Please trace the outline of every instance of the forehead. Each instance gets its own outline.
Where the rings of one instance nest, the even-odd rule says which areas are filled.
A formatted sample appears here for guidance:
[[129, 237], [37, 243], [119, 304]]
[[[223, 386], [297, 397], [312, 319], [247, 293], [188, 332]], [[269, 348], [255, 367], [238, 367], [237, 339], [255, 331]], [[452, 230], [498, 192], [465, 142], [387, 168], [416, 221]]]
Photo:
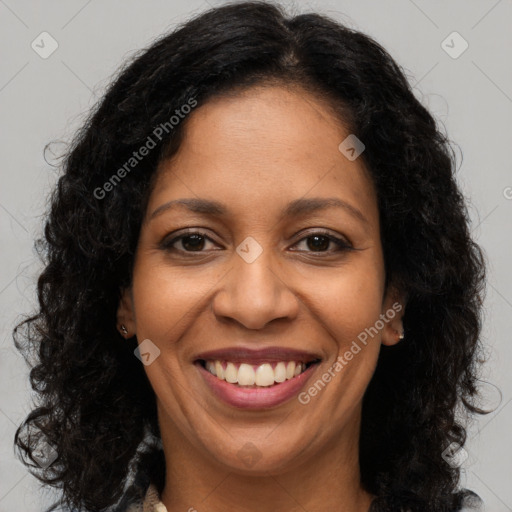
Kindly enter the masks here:
[[348, 202], [355, 203], [370, 216], [377, 215], [374, 186], [360, 158], [350, 162], [339, 150], [340, 143], [350, 134], [346, 127], [335, 117], [325, 103], [302, 89], [272, 86], [251, 88], [235, 95], [219, 97], [204, 104], [191, 113], [186, 122], [182, 145], [172, 158], [160, 163], [154, 188], [148, 206], [148, 212], [153, 211], [163, 202], [184, 197], [202, 197], [218, 200], [233, 207], [233, 211], [257, 212], [261, 214], [271, 207], [288, 203], [301, 197], [337, 197]]

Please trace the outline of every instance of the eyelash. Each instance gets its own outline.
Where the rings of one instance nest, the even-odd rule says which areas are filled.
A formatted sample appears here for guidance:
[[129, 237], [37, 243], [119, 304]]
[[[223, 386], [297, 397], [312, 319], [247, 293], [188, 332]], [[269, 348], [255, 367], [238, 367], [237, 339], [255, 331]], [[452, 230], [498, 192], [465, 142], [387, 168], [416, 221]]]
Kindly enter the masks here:
[[[293, 245], [295, 245], [312, 237], [317, 236], [325, 237], [339, 247], [333, 251], [304, 251], [313, 254], [329, 254], [346, 251], [355, 250], [349, 243], [342, 239], [336, 237], [324, 230], [319, 230], [308, 234]], [[198, 251], [188, 251], [177, 249], [172, 246], [177, 242], [183, 239], [194, 235], [198, 235], [211, 242], [215, 243], [206, 233], [198, 231], [192, 231], [181, 234], [169, 241], [164, 240], [161, 244], [161, 249], [168, 251], [177, 251], [188, 256], [191, 255], [207, 252], [202, 250]], [[298, 252], [305, 252], [303, 251], [295, 251]]]

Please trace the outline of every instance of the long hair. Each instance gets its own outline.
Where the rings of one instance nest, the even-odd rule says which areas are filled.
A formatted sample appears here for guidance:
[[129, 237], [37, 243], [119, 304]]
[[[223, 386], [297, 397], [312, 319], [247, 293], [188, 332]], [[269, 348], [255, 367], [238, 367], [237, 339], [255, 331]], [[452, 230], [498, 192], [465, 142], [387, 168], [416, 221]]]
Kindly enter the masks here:
[[[484, 268], [483, 252], [471, 238], [466, 204], [456, 182], [456, 160], [449, 141], [430, 114], [415, 97], [402, 69], [376, 40], [316, 13], [288, 17], [281, 7], [256, 1], [224, 5], [196, 16], [139, 53], [121, 69], [72, 142], [62, 164], [62, 174], [52, 194], [43, 237], [37, 242], [45, 265], [37, 284], [39, 310], [19, 323], [14, 331], [15, 345], [31, 363], [30, 382], [38, 401], [16, 432], [15, 443], [24, 462], [42, 483], [62, 489], [61, 504], [81, 510], [106, 511], [119, 504], [134, 481], [144, 487], [151, 479], [162, 489], [165, 471], [154, 393], [139, 360], [133, 355], [138, 340], [124, 340], [114, 327], [121, 286], [129, 285], [139, 231], [158, 163], [174, 154], [180, 145], [188, 116], [175, 125], [169, 120], [183, 105], [202, 104], [215, 97], [265, 83], [298, 85], [329, 105], [344, 126], [364, 142], [366, 149], [360, 157], [369, 171], [377, 191], [387, 286], [392, 281], [407, 293], [408, 301], [404, 319], [405, 339], [396, 346], [381, 348], [377, 368], [363, 399], [360, 446], [361, 482], [376, 497], [371, 511], [452, 512], [475, 494], [458, 488], [460, 468], [446, 461], [445, 451], [450, 444], [463, 447], [467, 437], [462, 414], [483, 413], [476, 406]], [[34, 465], [34, 450], [44, 442], [57, 456], [49, 466]], [[155, 148], [135, 163], [129, 159], [151, 138]]]

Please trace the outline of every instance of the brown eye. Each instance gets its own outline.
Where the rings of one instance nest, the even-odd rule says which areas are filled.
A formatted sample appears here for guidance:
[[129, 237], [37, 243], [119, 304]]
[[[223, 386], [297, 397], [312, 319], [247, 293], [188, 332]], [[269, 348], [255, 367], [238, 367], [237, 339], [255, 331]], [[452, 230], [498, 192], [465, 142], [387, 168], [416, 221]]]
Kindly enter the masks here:
[[[199, 232], [189, 232], [173, 238], [168, 241], [164, 240], [161, 244], [161, 249], [168, 251], [175, 251], [183, 253], [203, 252], [207, 241], [213, 241], [203, 233]], [[181, 244], [181, 247], [178, 245]]]
[[[173, 238], [168, 241], [164, 240], [160, 246], [163, 250], [177, 252], [183, 254], [200, 253], [209, 251], [205, 247], [208, 242], [215, 243], [205, 233], [199, 232], [188, 232]], [[296, 245], [302, 243], [306, 243], [306, 249], [297, 251], [299, 252], [326, 253], [332, 253], [353, 250], [353, 247], [346, 241], [336, 237], [329, 233], [319, 232], [315, 232], [301, 239]], [[333, 246], [333, 249], [328, 249]]]
[[[304, 252], [321, 252], [329, 253], [350, 250], [354, 249], [349, 243], [328, 233], [321, 232], [317, 232], [308, 235], [298, 242], [298, 244], [305, 242], [308, 250]], [[336, 248], [333, 250], [329, 250], [329, 248], [333, 243]]]
[[307, 244], [310, 249], [314, 251], [320, 251], [322, 252], [328, 249], [332, 240], [325, 236], [321, 235], [314, 235], [307, 238], [308, 242]]
[[200, 250], [204, 247], [205, 241], [204, 236], [197, 234], [191, 234], [193, 235], [188, 235], [181, 237], [181, 242], [183, 247], [188, 251], [195, 251]]

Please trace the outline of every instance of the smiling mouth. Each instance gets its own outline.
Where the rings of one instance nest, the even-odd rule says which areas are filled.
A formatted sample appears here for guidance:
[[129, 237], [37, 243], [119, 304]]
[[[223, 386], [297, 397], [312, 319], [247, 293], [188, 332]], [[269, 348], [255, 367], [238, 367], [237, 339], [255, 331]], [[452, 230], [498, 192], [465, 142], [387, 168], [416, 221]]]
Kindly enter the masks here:
[[311, 366], [320, 362], [320, 358], [309, 362], [299, 361], [270, 361], [257, 364], [216, 360], [205, 360], [201, 359], [197, 361], [201, 366], [218, 379], [229, 383], [241, 388], [265, 388], [277, 386], [282, 383], [300, 375], [304, 372]]

